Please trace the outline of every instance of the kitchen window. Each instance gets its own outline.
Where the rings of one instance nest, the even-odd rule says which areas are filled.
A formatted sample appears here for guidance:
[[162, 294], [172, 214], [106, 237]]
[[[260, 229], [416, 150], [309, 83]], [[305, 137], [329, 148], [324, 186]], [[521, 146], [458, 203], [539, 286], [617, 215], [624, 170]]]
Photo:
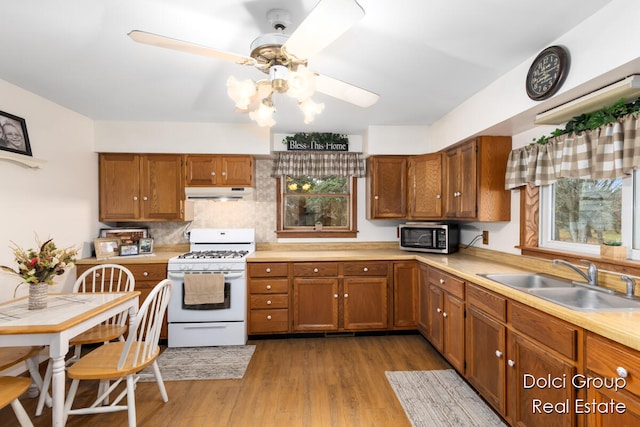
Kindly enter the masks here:
[[285, 175], [277, 179], [278, 191], [278, 222], [277, 233], [278, 237], [356, 237], [356, 177], [340, 177], [332, 176], [320, 177], [304, 175], [300, 176]]
[[608, 180], [561, 179], [550, 185], [542, 186], [540, 192], [540, 247], [570, 252], [575, 252], [598, 255], [601, 244], [608, 242], [620, 242], [631, 250], [632, 259], [640, 259], [640, 195], [640, 173], [635, 171], [632, 178], [621, 178]]

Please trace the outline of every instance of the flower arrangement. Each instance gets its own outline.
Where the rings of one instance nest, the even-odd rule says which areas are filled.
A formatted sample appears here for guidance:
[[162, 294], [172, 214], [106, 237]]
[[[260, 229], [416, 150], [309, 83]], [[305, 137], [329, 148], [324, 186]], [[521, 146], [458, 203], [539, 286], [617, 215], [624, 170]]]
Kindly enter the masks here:
[[21, 248], [12, 241], [12, 248], [18, 267], [18, 271], [5, 266], [0, 266], [0, 269], [19, 276], [23, 278], [25, 283], [35, 284], [38, 283], [46, 283], [53, 286], [53, 280], [55, 276], [63, 274], [66, 268], [72, 268], [74, 264], [77, 250], [71, 247], [62, 249], [57, 248], [52, 238], [42, 243], [36, 238], [38, 248], [25, 250]]

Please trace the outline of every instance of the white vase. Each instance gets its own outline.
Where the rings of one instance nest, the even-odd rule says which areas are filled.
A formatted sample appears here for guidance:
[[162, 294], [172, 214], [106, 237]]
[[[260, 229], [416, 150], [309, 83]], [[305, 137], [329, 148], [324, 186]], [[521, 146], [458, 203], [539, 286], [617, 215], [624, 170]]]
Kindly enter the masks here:
[[49, 285], [46, 283], [29, 283], [29, 290], [28, 309], [31, 310], [43, 309], [47, 307], [47, 297]]

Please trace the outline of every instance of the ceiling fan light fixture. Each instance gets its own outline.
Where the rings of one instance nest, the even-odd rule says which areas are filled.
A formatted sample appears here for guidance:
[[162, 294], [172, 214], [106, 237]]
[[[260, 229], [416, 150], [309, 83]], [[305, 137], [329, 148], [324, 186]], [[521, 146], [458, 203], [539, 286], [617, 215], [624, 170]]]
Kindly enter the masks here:
[[311, 97], [315, 92], [315, 74], [304, 65], [299, 65], [296, 71], [291, 71], [289, 75], [287, 95], [296, 99], [301, 102]]
[[227, 81], [227, 94], [235, 103], [236, 108], [241, 109], [246, 109], [248, 108], [252, 98], [257, 92], [256, 84], [249, 79], [240, 81], [233, 76], [230, 76]]
[[325, 103], [315, 103], [311, 98], [307, 98], [298, 104], [300, 109], [303, 113], [305, 118], [304, 121], [305, 124], [309, 124], [313, 122], [315, 115], [321, 113], [325, 107]]
[[273, 114], [275, 110], [270, 96], [262, 101], [257, 109], [249, 113], [250, 118], [255, 121], [261, 127], [273, 127], [276, 123], [273, 118]]

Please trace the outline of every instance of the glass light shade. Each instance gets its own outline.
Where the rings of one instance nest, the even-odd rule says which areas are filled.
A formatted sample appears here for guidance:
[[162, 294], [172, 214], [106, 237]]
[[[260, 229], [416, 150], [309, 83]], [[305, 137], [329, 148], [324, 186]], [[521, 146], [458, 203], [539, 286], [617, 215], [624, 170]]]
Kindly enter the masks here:
[[315, 74], [303, 65], [299, 65], [296, 71], [289, 72], [287, 94], [291, 97], [296, 98], [300, 103], [313, 95], [315, 91]]
[[272, 116], [275, 111], [275, 109], [272, 105], [268, 105], [264, 102], [262, 102], [258, 109], [249, 113], [250, 118], [255, 121], [259, 126], [264, 127], [271, 127], [276, 124], [276, 123]]
[[315, 115], [321, 113], [325, 107], [325, 103], [316, 103], [310, 98], [308, 98], [298, 104], [305, 117], [304, 122], [306, 125], [314, 121]]
[[255, 95], [257, 91], [255, 83], [249, 79], [241, 81], [237, 80], [234, 76], [230, 76], [227, 82], [228, 91], [227, 92], [229, 97], [234, 101], [237, 108], [242, 109], [247, 109], [251, 101], [251, 98]]

